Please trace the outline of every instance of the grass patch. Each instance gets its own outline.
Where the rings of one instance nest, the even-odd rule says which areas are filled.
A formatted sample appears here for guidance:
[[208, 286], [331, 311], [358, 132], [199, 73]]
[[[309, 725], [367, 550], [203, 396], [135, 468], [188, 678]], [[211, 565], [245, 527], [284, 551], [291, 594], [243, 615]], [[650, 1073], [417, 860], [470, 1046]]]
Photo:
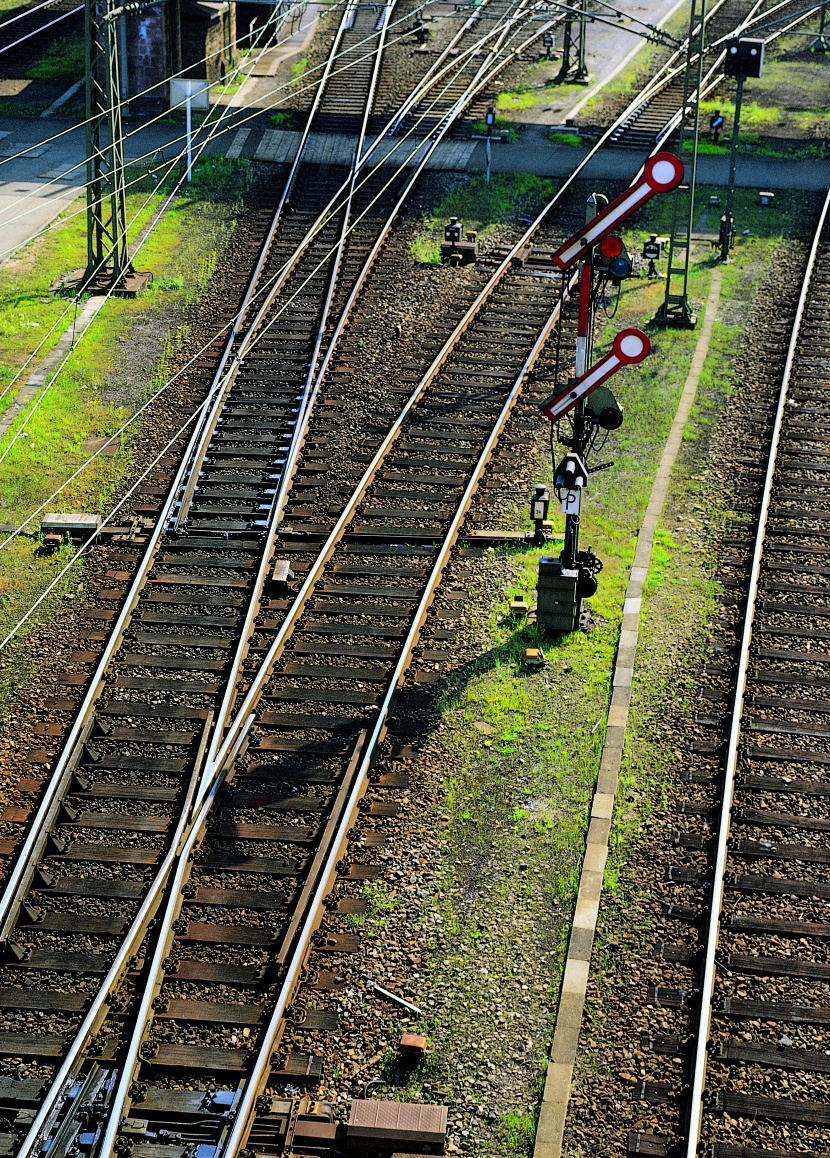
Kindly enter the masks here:
[[[26, 437], [16, 437], [29, 409], [24, 409], [0, 443], [0, 450], [13, 446], [0, 468], [0, 522], [17, 525], [89, 456], [80, 448], [85, 438], [109, 435], [166, 379], [170, 360], [187, 336], [187, 327], [167, 328], [164, 317], [181, 312], [204, 291], [229, 235], [240, 194], [249, 179], [249, 166], [211, 157], [198, 162], [189, 195], [178, 199], [142, 249], [139, 266], [155, 271], [155, 285], [137, 300], [109, 299], [26, 427]], [[0, 268], [0, 383], [6, 384], [68, 304], [47, 291], [61, 275], [84, 264], [86, 249], [83, 215], [64, 222], [23, 249]], [[0, 557], [0, 630], [8, 630], [57, 571], [56, 556], [42, 558], [29, 540], [18, 539]], [[60, 498], [60, 509], [107, 511], [130, 469], [137, 430], [124, 440], [118, 455], [97, 459]], [[163, 196], [149, 180], [128, 195], [128, 219], [150, 195], [132, 228], [133, 236], [149, 218]], [[70, 311], [66, 322], [43, 344], [45, 354], [73, 315]], [[7, 406], [14, 395], [13, 387], [1, 405]], [[135, 358], [127, 343], [138, 342]]]
[[551, 180], [528, 174], [494, 174], [488, 187], [483, 174], [462, 178], [432, 210], [434, 224], [441, 227], [450, 216], [457, 216], [469, 227], [481, 230], [498, 223], [534, 218], [552, 197], [555, 187]]
[[84, 38], [80, 33], [57, 37], [41, 57], [27, 68], [25, 74], [27, 78], [52, 80], [56, 79], [76, 80], [84, 74], [86, 63]]
[[581, 147], [584, 143], [581, 137], [578, 133], [564, 132], [551, 132], [547, 135], [551, 141], [555, 143], [571, 147]]

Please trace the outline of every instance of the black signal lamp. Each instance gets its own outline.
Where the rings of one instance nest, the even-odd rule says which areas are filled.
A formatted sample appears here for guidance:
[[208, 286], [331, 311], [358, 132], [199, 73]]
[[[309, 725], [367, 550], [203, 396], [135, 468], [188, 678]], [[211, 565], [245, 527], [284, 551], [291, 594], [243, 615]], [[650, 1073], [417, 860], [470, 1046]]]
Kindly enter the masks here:
[[623, 412], [611, 390], [605, 386], [599, 386], [585, 400], [585, 408], [590, 415], [601, 428], [609, 431], [618, 429], [622, 425], [623, 419]]

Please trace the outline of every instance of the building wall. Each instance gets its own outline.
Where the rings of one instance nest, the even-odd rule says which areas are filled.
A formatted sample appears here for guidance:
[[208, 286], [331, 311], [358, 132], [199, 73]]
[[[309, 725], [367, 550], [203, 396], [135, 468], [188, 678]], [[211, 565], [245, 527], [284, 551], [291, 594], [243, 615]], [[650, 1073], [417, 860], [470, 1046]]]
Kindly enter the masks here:
[[[235, 3], [224, 6], [224, 11], [208, 11], [197, 4], [185, 3], [182, 7], [181, 38], [182, 48], [182, 63], [186, 75], [195, 79], [206, 79], [211, 83], [219, 83], [234, 64], [237, 54], [233, 46], [236, 36], [236, 22]], [[202, 63], [207, 56], [211, 57], [206, 63]]]
[[[126, 89], [130, 104], [130, 111], [139, 114], [151, 114], [163, 111], [169, 106], [169, 86], [165, 83], [170, 74], [173, 53], [170, 42], [167, 6], [161, 4], [126, 16], [127, 51], [127, 68]], [[155, 86], [150, 93], [138, 96], [150, 87]]]

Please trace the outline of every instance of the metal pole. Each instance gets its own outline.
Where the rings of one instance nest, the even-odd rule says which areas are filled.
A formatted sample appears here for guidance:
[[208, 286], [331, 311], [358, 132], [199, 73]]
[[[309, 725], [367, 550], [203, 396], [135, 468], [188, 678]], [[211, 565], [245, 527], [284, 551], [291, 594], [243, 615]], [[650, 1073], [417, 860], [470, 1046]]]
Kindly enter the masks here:
[[722, 244], [720, 257], [722, 262], [727, 262], [733, 233], [733, 210], [740, 123], [744, 79], [743, 75], [738, 75], [737, 80], [737, 90], [731, 141], [730, 164], [727, 198], [725, 227], [721, 240]]
[[492, 143], [491, 138], [492, 130], [490, 126], [488, 126], [486, 144], [486, 185], [490, 185], [491, 165], [491, 147]]
[[579, 19], [579, 37], [577, 59], [577, 67], [574, 79], [577, 81], [584, 81], [588, 76], [586, 53], [587, 31], [587, 0], [581, 0]]
[[185, 81], [186, 103], [186, 127], [187, 149], [187, 169], [186, 174], [187, 182], [190, 183], [192, 179], [192, 96], [191, 81]]

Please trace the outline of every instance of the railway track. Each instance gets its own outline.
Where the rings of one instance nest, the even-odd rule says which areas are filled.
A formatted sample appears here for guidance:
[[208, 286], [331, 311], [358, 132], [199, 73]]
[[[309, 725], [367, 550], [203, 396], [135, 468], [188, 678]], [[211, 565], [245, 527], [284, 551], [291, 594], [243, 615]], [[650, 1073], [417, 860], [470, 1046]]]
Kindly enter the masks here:
[[661, 1024], [642, 1037], [642, 1050], [664, 1056], [666, 1081], [638, 1083], [632, 1096], [653, 1108], [655, 1126], [629, 1134], [628, 1152], [659, 1156], [708, 1154], [715, 1158], [778, 1158], [826, 1153], [830, 1147], [830, 1105], [826, 1043], [830, 966], [826, 958], [828, 893], [821, 866], [827, 863], [826, 712], [827, 647], [826, 482], [824, 367], [828, 354], [828, 314], [830, 303], [828, 197], [824, 205], [797, 298], [781, 298], [781, 315], [769, 324], [765, 374], [770, 387], [751, 401], [752, 430], [737, 459], [736, 519], [725, 541], [718, 576], [724, 587], [724, 613], [716, 622], [684, 778], [688, 786], [666, 879], [659, 927], [667, 939], [656, 948], [666, 980], [649, 990], [648, 1002]]
[[827, 1150], [830, 1135], [826, 1042], [828, 966], [825, 955], [827, 886], [819, 866], [827, 861], [826, 835], [830, 825], [826, 804], [826, 663], [827, 567], [823, 552], [826, 530], [825, 361], [830, 355], [830, 302], [828, 196], [808, 264], [780, 390], [751, 556], [747, 611], [736, 659], [736, 694], [730, 723], [723, 784], [715, 796], [712, 905], [705, 934], [700, 1000], [701, 1012], [691, 1090], [688, 1153], [695, 1154], [699, 1137], [717, 1158], [731, 1158], [752, 1146], [775, 1158], [790, 1150], [793, 1135], [816, 1150]]
[[[616, 146], [635, 150], [652, 149], [668, 141], [676, 129], [683, 104], [686, 43], [683, 47], [673, 54], [622, 117], [611, 139]], [[720, 0], [706, 14], [706, 47], [701, 82], [701, 95], [708, 98], [724, 80], [725, 40], [741, 32], [752, 36], [752, 25], [760, 23], [765, 16], [775, 15], [777, 20], [785, 20], [781, 13], [791, 12], [792, 20], [771, 34], [767, 31], [764, 39], [769, 43], [808, 17], [797, 3], [778, 3], [766, 8], [766, 0]]]
[[[209, 399], [141, 561], [130, 549], [101, 593], [116, 625], [50, 779], [22, 786], [40, 805], [4, 813], [5, 824], [31, 826], [0, 900], [5, 957], [0, 1054], [9, 1060], [0, 1091], [10, 1153], [62, 1155], [80, 1146], [98, 1157], [152, 1146], [167, 1158], [200, 1144], [229, 1157], [247, 1146], [279, 1152], [292, 1142], [337, 1146], [341, 1127], [276, 1096], [281, 1082], [314, 1083], [322, 1062], [319, 1052], [279, 1052], [287, 1024], [318, 1035], [336, 1030], [337, 975], [319, 964], [358, 947], [356, 938], [326, 931], [325, 912], [360, 914], [360, 885], [378, 874], [371, 852], [383, 847], [401, 779], [374, 773], [377, 755], [395, 740], [395, 696], [416, 648], [440, 658], [449, 632], [426, 616], [492, 452], [532, 368], [545, 354], [563, 299], [544, 247], [575, 229], [585, 210], [559, 195], [425, 345], [436, 348], [428, 369], [402, 377], [395, 388], [401, 406], [361, 432], [333, 503], [328, 496], [331, 452], [338, 444], [338, 392], [324, 387], [338, 370], [338, 342], [393, 215], [431, 149], [461, 109], [529, 39], [517, 12], [483, 30], [474, 17], [450, 50], [469, 71], [459, 96], [456, 71], [439, 58], [431, 79], [438, 130], [425, 140], [417, 131], [432, 111], [418, 89], [397, 121], [412, 148], [400, 172], [366, 166], [369, 144], [359, 139], [351, 173], [325, 174], [298, 163], [287, 176], [267, 244], [246, 296], [247, 315], [223, 350]], [[379, 12], [353, 7], [340, 30], [378, 45], [366, 84], [360, 134], [366, 135], [384, 25]], [[362, 807], [361, 843], [349, 838]], [[325, 79], [308, 122], [324, 107]], [[78, 706], [69, 698], [53, 710], [69, 713]]]
[[[136, 559], [129, 550], [101, 598], [126, 605], [39, 809], [7, 809], [6, 824], [31, 823], [29, 837], [4, 893], [5, 955], [12, 980], [6, 988], [1, 1052], [20, 1061], [27, 1075], [9, 1083], [5, 1103], [13, 1152], [34, 1152], [48, 1136], [51, 1153], [65, 1153], [87, 1136], [97, 1154], [129, 1146], [129, 1128], [120, 1135], [122, 1111], [131, 1097], [154, 1122], [152, 1098], [139, 1097], [132, 1073], [137, 1064], [154, 1075], [159, 1122], [188, 1115], [162, 1080], [167, 1073], [187, 1071], [208, 1090], [218, 1074], [255, 1092], [234, 1119], [247, 1134], [257, 1107], [250, 1052], [231, 1047], [261, 1019], [273, 977], [268, 968], [205, 961], [205, 945], [235, 943], [260, 958], [278, 935], [284, 919], [274, 877], [299, 883], [314, 866], [313, 840], [323, 855], [344, 787], [325, 775], [323, 795], [294, 800], [297, 785], [247, 809], [266, 809], [266, 823], [231, 820], [217, 838], [230, 842], [214, 885], [196, 889], [202, 919], [175, 928], [168, 904], [156, 942], [169, 955], [165, 935], [196, 944], [191, 964], [167, 982], [184, 987], [169, 1018], [162, 1007], [134, 1006], [162, 984], [158, 966], [148, 982], [136, 952], [158, 911], [175, 862], [190, 875], [188, 857], [221, 784], [221, 776], [205, 787], [214, 715], [224, 685], [226, 711], [236, 694], [227, 656], [235, 651], [234, 674], [259, 641], [245, 639], [266, 583], [271, 542], [267, 534], [292, 446], [297, 449], [303, 402], [308, 403], [335, 289], [351, 303], [342, 281], [344, 249], [376, 248], [349, 234], [350, 215], [370, 198], [383, 216], [393, 207], [375, 196], [378, 178], [356, 189], [357, 165], [346, 179], [348, 198], [314, 216], [331, 187], [297, 165], [288, 178], [266, 250], [252, 282], [248, 300], [266, 284], [268, 317], [263, 325], [262, 305], [253, 329], [235, 334], [222, 355], [208, 420], [196, 433], [169, 504], [171, 531], [156, 527], [142, 574], [127, 594], [123, 586]], [[242, 1002], [208, 1000], [229, 985], [258, 986], [259, 1020], [251, 1022]], [[512, 26], [509, 21], [471, 73], [468, 89], [487, 79]], [[216, 1142], [236, 1153], [239, 1137], [222, 1138], [229, 1101], [221, 1101], [220, 1121], [211, 1121]], [[35, 1086], [41, 1112], [20, 1151], [20, 1131], [25, 1132]], [[354, 22], [342, 31], [366, 38], [368, 9], [357, 9]], [[154, 1034], [167, 1026], [167, 1053], [146, 1035], [151, 1021]], [[279, 1067], [260, 1049], [264, 1074], [279, 1081]], [[280, 216], [290, 194], [307, 215]], [[35, 1019], [47, 1021], [52, 1033], [21, 1033]], [[268, 341], [268, 325], [280, 318], [281, 341]], [[376, 67], [371, 70], [363, 124], [369, 115]], [[285, 610], [279, 599], [263, 603], [265, 614]], [[69, 695], [51, 709], [69, 712], [76, 705]], [[203, 998], [182, 1008], [195, 984]], [[42, 784], [33, 778], [22, 790], [37, 794]], [[62, 734], [63, 725], [49, 723], [44, 735]], [[340, 753], [342, 728], [334, 725], [336, 755]], [[284, 812], [285, 824], [268, 825], [275, 812]], [[170, 903], [180, 907], [184, 895], [174, 889]], [[297, 824], [311, 816], [324, 825]], [[297, 1075], [289, 1058], [284, 1076]], [[246, 936], [234, 918], [246, 917]], [[381, 44], [383, 21], [373, 27]]]

